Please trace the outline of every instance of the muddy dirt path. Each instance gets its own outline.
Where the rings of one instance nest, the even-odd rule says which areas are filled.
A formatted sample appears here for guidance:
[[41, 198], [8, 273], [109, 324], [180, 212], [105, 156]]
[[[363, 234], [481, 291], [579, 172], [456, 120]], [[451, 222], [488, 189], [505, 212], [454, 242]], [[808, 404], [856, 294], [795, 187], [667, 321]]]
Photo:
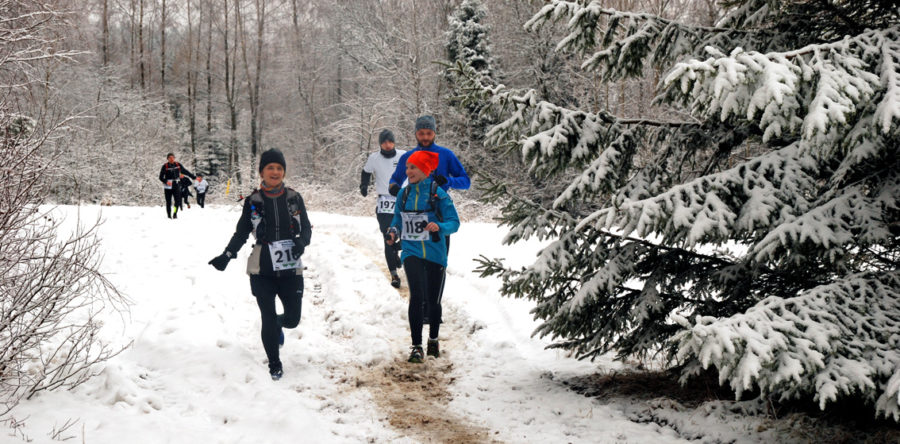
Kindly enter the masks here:
[[[449, 375], [453, 369], [452, 351], [462, 348], [460, 336], [465, 336], [465, 328], [446, 318], [448, 328], [441, 335], [442, 355], [437, 359], [428, 357], [423, 364], [413, 364], [406, 362], [406, 356], [399, 356], [393, 361], [371, 368], [361, 368], [356, 383], [357, 387], [369, 390], [378, 406], [387, 416], [390, 424], [400, 433], [421, 442], [484, 443], [498, 443], [490, 430], [474, 424], [466, 418], [447, 412], [447, 405], [452, 397], [447, 387], [454, 381]], [[374, 251], [369, 247], [343, 237], [344, 242], [378, 264], [387, 280], [390, 276], [381, 251]], [[401, 288], [397, 290], [398, 296], [408, 300], [409, 294], [405, 277], [402, 273], [403, 281]], [[409, 343], [408, 335], [396, 340], [401, 343]]]

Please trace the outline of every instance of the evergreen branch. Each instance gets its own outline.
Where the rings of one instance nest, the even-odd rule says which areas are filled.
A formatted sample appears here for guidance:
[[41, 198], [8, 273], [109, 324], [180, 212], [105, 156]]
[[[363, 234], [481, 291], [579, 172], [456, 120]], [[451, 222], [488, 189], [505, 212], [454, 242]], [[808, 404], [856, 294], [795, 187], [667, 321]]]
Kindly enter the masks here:
[[649, 58], [654, 66], [662, 67], [705, 46], [724, 46], [725, 42], [743, 35], [768, 34], [770, 30], [696, 26], [690, 26], [652, 14], [620, 11], [604, 7], [596, 0], [585, 6], [577, 2], [555, 0], [545, 6], [526, 23], [525, 28], [537, 32], [545, 23], [558, 21], [563, 17], [569, 17], [567, 24], [569, 34], [557, 43], [557, 50], [566, 50], [586, 54], [596, 47], [601, 49], [588, 56], [581, 66], [586, 70], [600, 70], [602, 79], [607, 81], [644, 75], [645, 59]]
[[[521, 196], [512, 194], [500, 187], [499, 183], [495, 181], [489, 187], [489, 201], [493, 202], [506, 199], [510, 205], [518, 203], [528, 208], [523, 213], [534, 215], [539, 214], [551, 216], [555, 219], [562, 220], [567, 225], [574, 226], [577, 233], [587, 228], [589, 219], [579, 219], [581, 217], [570, 212], [545, 207], [539, 203]], [[692, 258], [704, 260], [724, 266], [736, 264], [715, 256], [703, 254], [692, 250], [668, 246], [661, 243], [656, 243], [645, 239], [624, 234], [616, 234], [606, 229], [597, 229], [595, 233], [611, 240], [626, 241], [664, 252], [675, 252]], [[503, 242], [509, 245], [508, 239]], [[593, 237], [593, 235], [586, 235], [586, 237]], [[485, 178], [490, 181], [493, 179]]]
[[[727, 56], [711, 47], [706, 50], [713, 56], [703, 61], [693, 60], [676, 64], [663, 81], [664, 101], [680, 102], [696, 111], [704, 119], [740, 119], [758, 124], [764, 134], [763, 141], [783, 137], [793, 139], [799, 137], [810, 141], [812, 146], [829, 144], [828, 140], [843, 138], [848, 122], [864, 118], [856, 104], [863, 103], [887, 90], [891, 97], [898, 94], [892, 81], [895, 71], [891, 65], [897, 41], [900, 37], [900, 25], [892, 28], [871, 31], [833, 43], [809, 45], [797, 51], [762, 53], [735, 49]], [[883, 127], [900, 115], [895, 107], [886, 104], [878, 110]], [[883, 83], [874, 71], [885, 62], [881, 75]], [[885, 54], [891, 54], [884, 62], [878, 57]]]
[[867, 393], [882, 414], [900, 421], [900, 376], [895, 372], [900, 366], [900, 357], [893, 339], [900, 335], [900, 319], [896, 316], [900, 309], [900, 274], [894, 270], [888, 273], [863, 273], [852, 275], [812, 289], [792, 298], [767, 298], [746, 312], [722, 319], [701, 316], [692, 327], [684, 317], [678, 321], [688, 328], [673, 338], [678, 344], [677, 358], [682, 362], [691, 361], [688, 375], [713, 364], [719, 369], [720, 378], [740, 394], [756, 385], [765, 393], [779, 393], [782, 399], [791, 399], [812, 393], [822, 409], [840, 395], [859, 391]]
[[837, 19], [843, 22], [851, 28], [859, 30], [866, 28], [850, 18], [846, 11], [841, 9], [830, 0], [817, 0], [817, 2], [821, 7], [824, 10], [831, 12], [833, 17], [837, 17]]
[[888, 267], [895, 269], [900, 269], [900, 261], [889, 257], [879, 252], [874, 250], [871, 246], [867, 246], [863, 248], [868, 254], [874, 257], [883, 263]]
[[654, 14], [638, 12], [622, 11], [610, 8], [604, 8], [599, 0], [593, 0], [585, 7], [579, 2], [559, 0], [553, 0], [546, 5], [528, 21], [523, 25], [526, 29], [537, 31], [546, 22], [558, 21], [564, 15], [571, 16], [570, 25], [575, 21], [582, 21], [586, 23], [593, 23], [595, 28], [599, 27], [600, 17], [625, 18], [632, 20], [654, 22], [666, 26], [675, 26], [695, 33], [699, 31], [714, 33], [736, 32], [741, 33], [754, 33], [760, 31], [729, 27], [713, 27], [697, 25], [688, 25], [672, 20], [666, 19]]

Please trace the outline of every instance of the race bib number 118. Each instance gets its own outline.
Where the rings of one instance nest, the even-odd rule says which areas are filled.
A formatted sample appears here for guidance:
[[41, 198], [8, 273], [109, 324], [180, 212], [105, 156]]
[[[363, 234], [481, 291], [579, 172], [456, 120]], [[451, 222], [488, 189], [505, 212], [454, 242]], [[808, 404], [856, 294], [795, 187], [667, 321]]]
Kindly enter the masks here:
[[401, 213], [402, 221], [402, 232], [401, 239], [409, 241], [424, 241], [430, 239], [430, 232], [426, 232], [425, 228], [429, 222], [426, 214], [407, 213]]

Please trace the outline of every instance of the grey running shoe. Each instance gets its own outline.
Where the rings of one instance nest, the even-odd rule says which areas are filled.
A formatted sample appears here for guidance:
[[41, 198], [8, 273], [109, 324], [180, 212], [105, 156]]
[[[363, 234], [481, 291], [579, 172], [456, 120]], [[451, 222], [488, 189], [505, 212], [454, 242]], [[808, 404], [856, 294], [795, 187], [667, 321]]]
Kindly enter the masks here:
[[423, 363], [424, 360], [423, 355], [423, 348], [419, 345], [413, 345], [411, 348], [411, 352], [409, 357], [408, 362], [413, 363]]

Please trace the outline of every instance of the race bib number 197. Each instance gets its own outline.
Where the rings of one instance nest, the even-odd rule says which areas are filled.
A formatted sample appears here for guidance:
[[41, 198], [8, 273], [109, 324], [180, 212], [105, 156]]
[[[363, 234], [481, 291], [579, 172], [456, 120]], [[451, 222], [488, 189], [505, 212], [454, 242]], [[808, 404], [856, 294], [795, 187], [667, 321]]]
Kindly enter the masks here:
[[269, 250], [273, 267], [273, 271], [277, 271], [298, 268], [302, 267], [302, 263], [299, 256], [298, 257], [294, 257], [291, 251], [294, 244], [291, 239], [272, 242], [269, 246]]
[[396, 199], [396, 197], [388, 195], [379, 195], [377, 201], [376, 206], [377, 204], [376, 211], [378, 213], [393, 213]]

